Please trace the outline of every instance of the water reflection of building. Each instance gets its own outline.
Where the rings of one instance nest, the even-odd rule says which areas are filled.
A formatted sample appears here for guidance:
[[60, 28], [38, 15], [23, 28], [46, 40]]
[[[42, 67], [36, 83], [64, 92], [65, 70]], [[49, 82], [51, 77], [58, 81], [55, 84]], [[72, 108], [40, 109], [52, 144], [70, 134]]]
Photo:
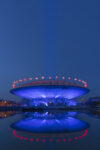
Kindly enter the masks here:
[[87, 114], [90, 116], [97, 118], [100, 118], [100, 109], [96, 109], [96, 110], [89, 111]]
[[19, 139], [31, 141], [38, 142], [70, 142], [74, 140], [77, 140], [83, 138], [87, 135], [88, 131], [89, 124], [83, 121], [73, 117], [72, 116], [76, 115], [76, 113], [72, 114], [68, 113], [50, 112], [51, 113], [46, 112], [41, 114], [42, 113], [36, 112], [34, 113], [25, 113], [25, 118], [16, 122], [11, 125], [11, 128], [13, 128], [13, 135]]
[[11, 116], [17, 113], [13, 111], [0, 111], [0, 120], [2, 118], [6, 118]]
[[57, 142], [55, 143], [62, 142], [72, 142], [76, 140], [79, 140], [85, 137], [88, 133], [88, 129], [85, 129], [85, 130], [81, 132], [82, 131], [75, 133], [71, 134], [69, 133], [65, 136], [64, 134], [60, 134], [62, 135], [60, 136], [54, 134], [52, 135], [48, 135], [42, 134], [41, 136], [41, 134], [37, 136], [36, 134], [32, 134], [31, 136], [25, 135], [25, 133], [19, 132], [17, 130], [13, 130], [13, 134], [15, 138], [16, 137], [18, 139], [26, 141], [37, 142], [44, 142], [42, 143], [48, 142], [52, 143], [53, 142]]

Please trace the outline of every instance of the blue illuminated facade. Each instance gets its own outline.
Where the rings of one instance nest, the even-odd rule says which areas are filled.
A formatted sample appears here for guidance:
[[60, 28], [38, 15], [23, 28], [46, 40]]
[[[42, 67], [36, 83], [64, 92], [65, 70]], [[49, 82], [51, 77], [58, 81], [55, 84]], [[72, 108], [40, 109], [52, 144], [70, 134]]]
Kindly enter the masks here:
[[11, 93], [24, 98], [32, 99], [36, 99], [45, 98], [43, 99], [56, 98], [54, 99], [58, 98], [61, 98], [72, 99], [87, 93], [89, 92], [89, 90], [83, 87], [73, 86], [56, 85], [46, 85], [48, 86], [43, 85], [41, 86], [36, 86], [24, 87], [16, 88], [12, 90], [11, 89]]
[[61, 107], [66, 106], [70, 107], [71, 106], [76, 106], [77, 104], [78, 103], [74, 100], [73, 99], [77, 97], [85, 94], [89, 92], [89, 90], [87, 88], [79, 86], [62, 85], [54, 85], [50, 84], [49, 86], [49, 84], [47, 85], [24, 86], [16, 88], [15, 88], [10, 91], [11, 93], [26, 99], [29, 101], [29, 105], [36, 108], [40, 107], [44, 108], [49, 107]]

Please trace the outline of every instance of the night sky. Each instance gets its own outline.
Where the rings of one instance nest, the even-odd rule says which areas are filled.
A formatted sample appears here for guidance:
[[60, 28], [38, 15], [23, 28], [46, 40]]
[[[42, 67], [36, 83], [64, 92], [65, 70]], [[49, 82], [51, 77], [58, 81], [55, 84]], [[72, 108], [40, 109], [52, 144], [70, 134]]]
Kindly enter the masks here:
[[47, 76], [62, 75], [80, 78], [88, 82], [88, 87], [91, 91], [90, 96], [100, 96], [100, 0], [83, 0], [85, 1], [77, 0], [69, 0], [71, 1], [63, 0], [1, 0], [0, 3], [0, 97], [13, 100], [17, 98], [8, 93], [11, 88], [12, 81], [29, 77], [36, 76], [46, 75]]

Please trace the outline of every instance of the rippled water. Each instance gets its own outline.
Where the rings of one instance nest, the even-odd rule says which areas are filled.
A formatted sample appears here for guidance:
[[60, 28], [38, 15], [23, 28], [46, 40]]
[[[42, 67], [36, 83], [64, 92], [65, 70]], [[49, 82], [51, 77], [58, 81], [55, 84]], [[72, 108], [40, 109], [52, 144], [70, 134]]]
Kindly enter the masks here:
[[64, 150], [66, 149], [71, 150], [75, 149], [80, 150], [99, 150], [100, 148], [100, 111], [98, 110], [99, 111], [87, 112], [71, 112], [40, 112], [35, 112], [31, 113], [27, 112], [21, 113], [23, 112], [10, 112], [12, 111], [4, 112], [0, 112], [0, 131], [1, 135], [0, 144], [0, 150], [31, 150], [35, 149], [39, 150], [43, 149], [44, 150], [50, 149], [48, 150], [59, 150], [63, 149]]

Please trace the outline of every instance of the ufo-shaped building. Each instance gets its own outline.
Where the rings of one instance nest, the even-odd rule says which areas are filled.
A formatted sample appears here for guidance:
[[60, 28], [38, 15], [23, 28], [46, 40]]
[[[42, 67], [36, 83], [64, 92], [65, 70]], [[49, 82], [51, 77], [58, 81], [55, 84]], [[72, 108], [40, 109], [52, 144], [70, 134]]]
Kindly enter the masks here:
[[[83, 81], [84, 85], [76, 84], [78, 83], [71, 82], [64, 80], [54, 80], [50, 79], [48, 80], [44, 80], [44, 77], [43, 80], [32, 81], [30, 82], [22, 83], [23, 80], [19, 80], [19, 81], [21, 84], [15, 86], [16, 83], [18, 83], [18, 81], [13, 83], [13, 88], [10, 92], [13, 94], [29, 100], [31, 104], [31, 106], [50, 106], [68, 105], [76, 105], [76, 102], [72, 99], [74, 99], [85, 94], [89, 92], [89, 89], [86, 88], [86, 83], [87, 82]], [[31, 77], [30, 79], [32, 79]]]

